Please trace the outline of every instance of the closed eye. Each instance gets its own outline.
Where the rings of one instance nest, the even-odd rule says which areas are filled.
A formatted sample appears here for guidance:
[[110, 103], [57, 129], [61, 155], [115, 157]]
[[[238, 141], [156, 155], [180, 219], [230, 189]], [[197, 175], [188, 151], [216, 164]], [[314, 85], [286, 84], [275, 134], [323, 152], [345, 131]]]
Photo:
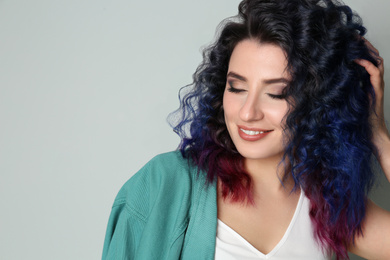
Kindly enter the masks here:
[[281, 94], [277, 94], [267, 93], [267, 95], [273, 99], [280, 99], [278, 100], [286, 99], [287, 95], [286, 90], [287, 92], [287, 88], [285, 86], [281, 93], [279, 92]]
[[269, 96], [273, 99], [277, 99], [281, 100], [286, 98], [286, 95], [284, 94], [277, 95], [268, 93], [268, 97]]
[[232, 93], [240, 93], [245, 91], [246, 90], [240, 89], [238, 89], [231, 86], [229, 86], [228, 91]]
[[233, 81], [228, 81], [228, 91], [232, 93], [240, 93], [245, 91], [245, 89], [239, 88], [234, 87], [234, 85], [237, 85], [233, 83], [235, 82]]

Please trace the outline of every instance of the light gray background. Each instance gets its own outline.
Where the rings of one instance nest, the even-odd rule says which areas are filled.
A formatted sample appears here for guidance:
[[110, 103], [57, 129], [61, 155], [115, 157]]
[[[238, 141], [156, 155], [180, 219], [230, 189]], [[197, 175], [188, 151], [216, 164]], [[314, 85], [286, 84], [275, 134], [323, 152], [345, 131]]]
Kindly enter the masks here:
[[[177, 93], [179, 88], [191, 82], [191, 77], [201, 59], [200, 47], [208, 43], [213, 39], [216, 27], [222, 19], [237, 14], [238, 0], [196, 0], [135, 1], [71, 0], [66, 1], [50, 0], [0, 0], [0, 248], [0, 259], [100, 259], [105, 229], [114, 197], [123, 183], [155, 154], [175, 149], [179, 141], [166, 122], [166, 115], [178, 107]], [[387, 46], [390, 39], [388, 13], [390, 2], [383, 0], [347, 0], [361, 14], [369, 31], [368, 38], [379, 49], [386, 62], [390, 60], [390, 50]], [[376, 201], [389, 210], [390, 188], [382, 185], [376, 193]], [[390, 117], [388, 101], [386, 105], [386, 118]], [[390, 101], [388, 89], [385, 100]], [[390, 82], [387, 68], [386, 81]]]

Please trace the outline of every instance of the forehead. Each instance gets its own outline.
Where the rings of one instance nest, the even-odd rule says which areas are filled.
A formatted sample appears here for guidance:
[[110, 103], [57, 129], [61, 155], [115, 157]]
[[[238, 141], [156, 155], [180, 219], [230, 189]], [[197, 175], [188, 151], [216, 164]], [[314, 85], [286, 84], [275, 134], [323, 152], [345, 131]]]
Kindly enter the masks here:
[[282, 48], [276, 45], [267, 43], [260, 43], [254, 40], [249, 39], [241, 41], [237, 44], [232, 53], [229, 63], [229, 71], [233, 71], [245, 75], [249, 77], [252, 76], [269, 78], [278, 77], [288, 77], [288, 73], [286, 69], [288, 62], [285, 53]]

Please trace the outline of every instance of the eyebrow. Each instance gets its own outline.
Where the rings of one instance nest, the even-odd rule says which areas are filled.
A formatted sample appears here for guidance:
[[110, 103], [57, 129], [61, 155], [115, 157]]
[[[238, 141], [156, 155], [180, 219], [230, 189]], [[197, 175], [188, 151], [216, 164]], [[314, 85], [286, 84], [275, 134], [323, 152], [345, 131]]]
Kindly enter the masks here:
[[245, 81], [246, 83], [247, 79], [245, 77], [238, 74], [234, 72], [230, 71], [227, 75], [227, 77], [232, 77], [238, 79], [242, 81]]
[[[284, 78], [271, 78], [273, 79], [269, 79], [263, 80], [264, 85], [265, 84], [269, 84], [282, 83], [288, 84], [290, 81], [288, 79]], [[243, 76], [231, 71], [227, 74], [227, 77], [232, 77], [242, 81], [247, 82], [247, 79]]]

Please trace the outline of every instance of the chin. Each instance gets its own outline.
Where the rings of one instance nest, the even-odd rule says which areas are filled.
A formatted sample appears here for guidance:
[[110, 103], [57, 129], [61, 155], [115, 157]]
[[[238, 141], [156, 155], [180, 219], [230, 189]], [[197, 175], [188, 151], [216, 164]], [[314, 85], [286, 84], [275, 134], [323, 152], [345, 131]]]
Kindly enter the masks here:
[[277, 151], [273, 152], [267, 151], [268, 152], [256, 150], [257, 151], [251, 151], [240, 149], [238, 149], [238, 151], [245, 159], [256, 160], [265, 160], [269, 159], [272, 160], [277, 159], [281, 160], [283, 155], [283, 151]]

